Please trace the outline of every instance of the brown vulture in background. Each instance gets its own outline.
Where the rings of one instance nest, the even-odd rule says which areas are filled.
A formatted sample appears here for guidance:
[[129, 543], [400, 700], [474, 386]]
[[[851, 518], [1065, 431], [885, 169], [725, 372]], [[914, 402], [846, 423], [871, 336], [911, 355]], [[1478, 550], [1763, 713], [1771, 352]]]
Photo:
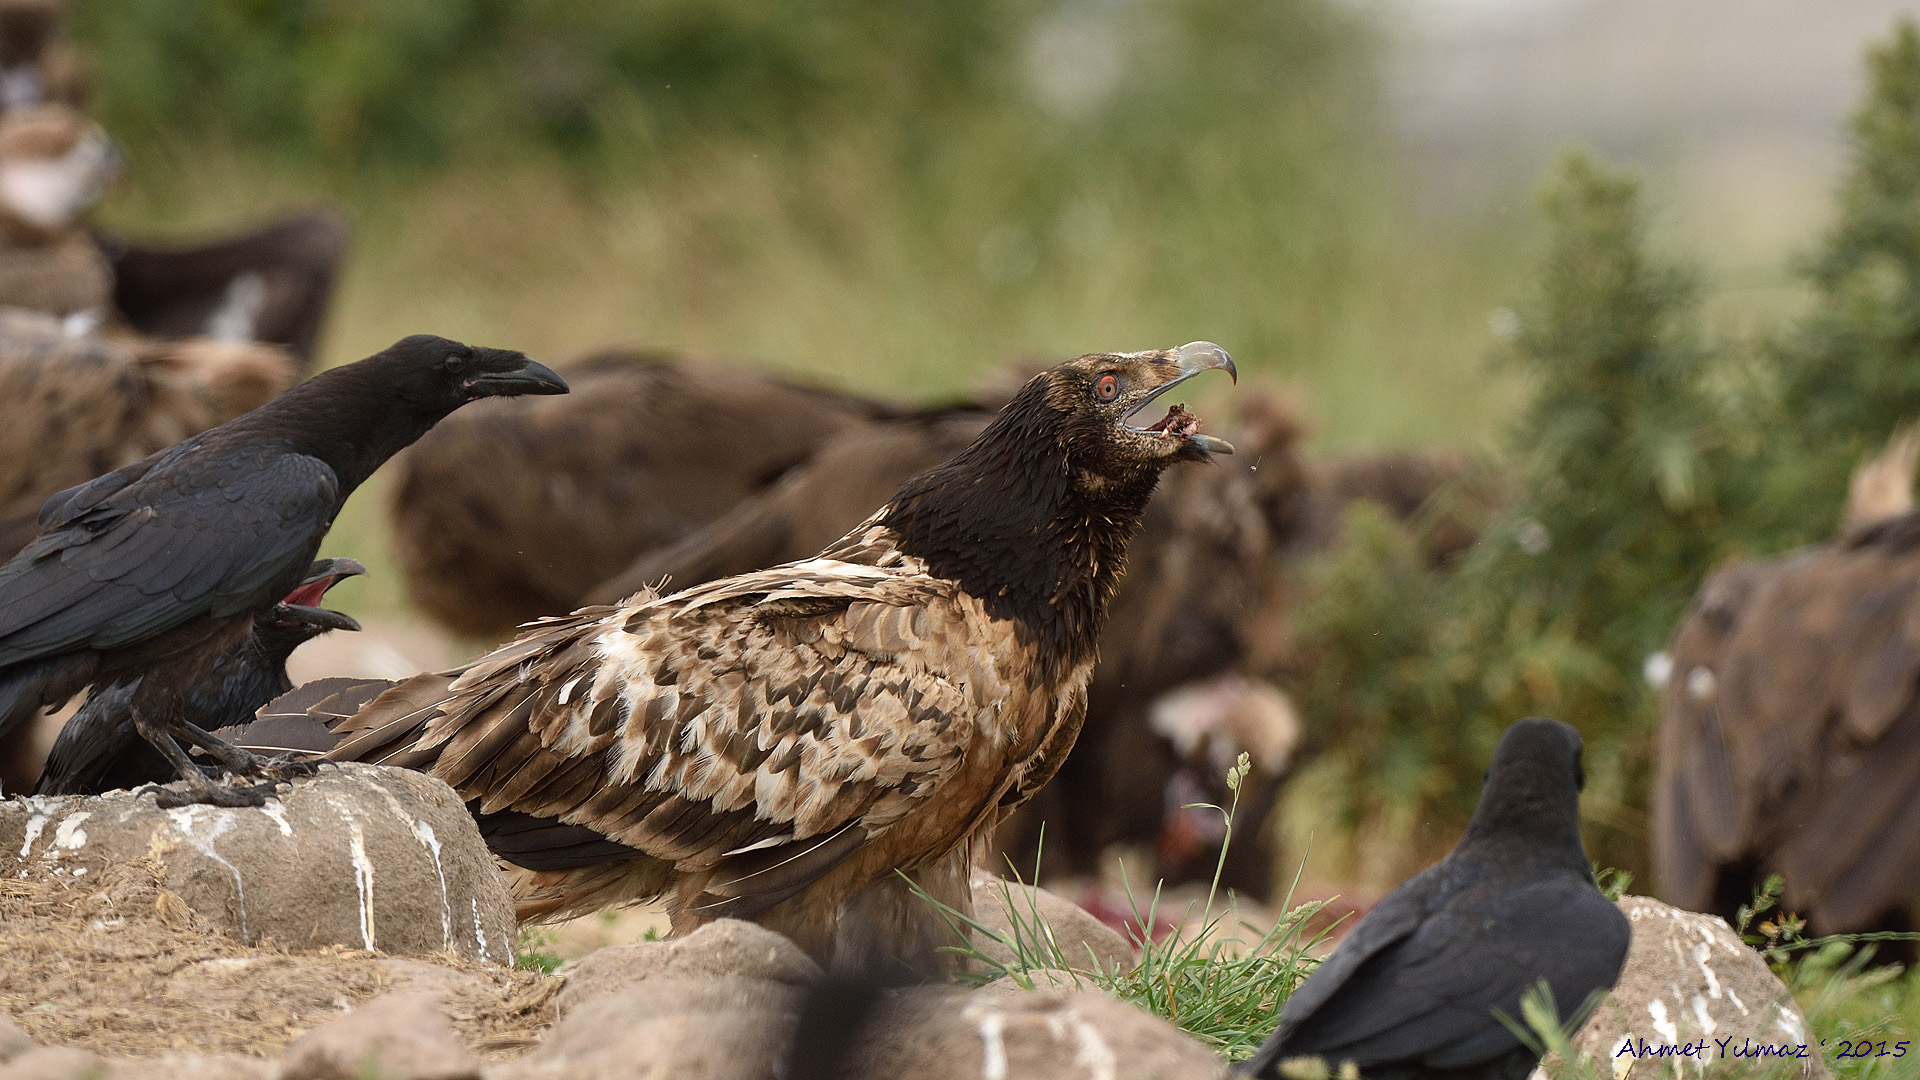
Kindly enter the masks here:
[[[400, 458], [392, 496], [393, 542], [413, 603], [458, 633], [498, 641], [530, 619], [572, 611], [602, 582], [624, 570], [637, 554], [670, 545], [768, 488], [834, 436], [899, 412], [893, 407], [799, 385], [750, 370], [697, 363], [659, 353], [613, 351], [565, 368], [573, 391], [562, 399], [488, 402], [449, 418]], [[910, 467], [791, 558], [813, 553], [872, 512], [913, 471]], [[721, 573], [771, 566], [777, 559], [728, 566]]]
[[[1234, 370], [1224, 350], [1204, 342], [1164, 351], [1084, 356], [1037, 375], [963, 452], [906, 482], [879, 511], [815, 557], [658, 597], [650, 593], [531, 625], [513, 642], [458, 669], [397, 684], [335, 725], [342, 740], [330, 756], [417, 767], [448, 782], [469, 804], [495, 853], [522, 868], [514, 883], [523, 918], [563, 917], [646, 897], [665, 896], [678, 934], [718, 917], [745, 917], [779, 930], [834, 967], [890, 974], [902, 960], [923, 971], [939, 966], [952, 931], [898, 874], [965, 913], [975, 841], [1049, 781], [1078, 736], [1101, 627], [1125, 567], [1127, 547], [1164, 468], [1229, 449], [1180, 404], [1147, 428], [1128, 422], [1163, 392], [1207, 370]], [[304, 689], [264, 711], [262, 724], [330, 706]], [[709, 453], [731, 449], [716, 436], [703, 441]]]
[[82, 113], [63, 105], [47, 105], [7, 111], [0, 119], [0, 307], [22, 308], [72, 320], [70, 329], [88, 331], [105, 320], [112, 304], [113, 271], [81, 220], [95, 204], [118, 169], [118, 156], [104, 132]]
[[1915, 441], [1907, 432], [1855, 476], [1841, 537], [1773, 560], [1736, 562], [1712, 574], [1687, 610], [1673, 639], [1663, 693], [1653, 811], [1655, 871], [1661, 897], [1682, 907], [1732, 916], [1768, 874], [1782, 875], [1784, 908], [1807, 916], [1814, 934], [1913, 929], [1920, 904], [1920, 515], [1911, 510]]
[[0, 0], [0, 113], [55, 103], [82, 109], [86, 104], [92, 90], [86, 64], [60, 39], [65, 6], [62, 0]]
[[274, 347], [201, 341], [155, 343], [97, 335], [69, 336], [54, 319], [17, 310], [0, 312], [0, 424], [0, 560], [11, 557], [39, 530], [35, 518], [48, 495], [132, 463], [265, 403], [295, 382], [294, 364], [285, 353]]
[[287, 348], [303, 371], [310, 366], [347, 237], [347, 226], [337, 211], [310, 210], [214, 242], [146, 244], [87, 232], [78, 223], [117, 168], [117, 156], [104, 134], [83, 114], [90, 85], [84, 64], [59, 40], [65, 5], [57, 0], [0, 0], [0, 221], [0, 303], [67, 316], [89, 311], [149, 337], [168, 339], [202, 337], [231, 342], [259, 341]]

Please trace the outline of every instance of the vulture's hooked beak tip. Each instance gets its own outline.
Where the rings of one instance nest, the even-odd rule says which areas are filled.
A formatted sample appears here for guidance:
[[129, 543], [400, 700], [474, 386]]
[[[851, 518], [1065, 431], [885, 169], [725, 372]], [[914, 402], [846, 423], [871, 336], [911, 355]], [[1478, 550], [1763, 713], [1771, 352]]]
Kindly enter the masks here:
[[1175, 350], [1179, 366], [1185, 378], [1209, 370], [1225, 370], [1233, 381], [1237, 385], [1237, 369], [1230, 355], [1219, 345], [1206, 341], [1195, 341], [1182, 346]]

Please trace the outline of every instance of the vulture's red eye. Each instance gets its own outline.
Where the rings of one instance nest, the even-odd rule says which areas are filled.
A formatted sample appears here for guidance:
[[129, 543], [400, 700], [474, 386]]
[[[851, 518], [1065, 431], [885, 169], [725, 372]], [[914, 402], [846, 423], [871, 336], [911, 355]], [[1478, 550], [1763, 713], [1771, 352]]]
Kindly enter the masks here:
[[1099, 377], [1094, 384], [1094, 394], [1100, 402], [1110, 402], [1117, 397], [1119, 390], [1118, 378], [1112, 374], [1106, 374]]

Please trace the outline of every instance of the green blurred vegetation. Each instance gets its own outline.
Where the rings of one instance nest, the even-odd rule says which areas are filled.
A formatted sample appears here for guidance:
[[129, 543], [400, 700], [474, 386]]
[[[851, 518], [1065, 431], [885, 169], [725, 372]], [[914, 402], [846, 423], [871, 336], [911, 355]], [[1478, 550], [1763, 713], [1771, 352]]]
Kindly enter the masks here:
[[1305, 569], [1307, 599], [1296, 628], [1307, 649], [1297, 687], [1307, 717], [1327, 749], [1287, 793], [1288, 846], [1298, 856], [1315, 828], [1327, 877], [1390, 885], [1450, 844], [1472, 810], [1483, 766], [1504, 727], [1526, 714], [1550, 714], [1575, 725], [1587, 739], [1589, 784], [1582, 803], [1592, 856], [1646, 877], [1646, 791], [1659, 696], [1642, 675], [1645, 659], [1665, 646], [1684, 607], [1710, 569], [1730, 557], [1771, 555], [1835, 533], [1850, 470], [1920, 412], [1920, 35], [1907, 23], [1869, 56], [1871, 88], [1853, 124], [1854, 159], [1840, 194], [1837, 222], [1804, 267], [1813, 295], [1808, 311], [1776, 323], [1762, 340], [1705, 331], [1698, 274], [1651, 255], [1638, 183], [1571, 153], [1543, 198], [1550, 234], [1534, 300], [1515, 313], [1507, 361], [1524, 372], [1532, 392], [1501, 448], [1521, 490], [1465, 557], [1436, 573], [1422, 561], [1418, 530], [1363, 509], [1349, 515], [1348, 543]]
[[843, 384], [925, 397], [951, 391], [1005, 357], [1219, 339], [1249, 368], [1304, 383], [1328, 440], [1343, 445], [1482, 440], [1512, 395], [1481, 377], [1485, 313], [1512, 282], [1511, 235], [1425, 219], [1410, 207], [1377, 111], [1378, 34], [1354, 9], [1326, 0], [970, 0], [956, 3], [764, 5], [737, 0], [547, 2], [490, 0], [215, 0], [183, 6], [147, 0], [102, 0], [77, 7], [76, 38], [99, 69], [98, 111], [132, 162], [104, 217], [115, 227], [183, 234], [311, 197], [343, 199], [359, 227], [327, 358], [351, 360], [416, 329], [515, 345], [552, 357], [625, 338], [768, 362]]

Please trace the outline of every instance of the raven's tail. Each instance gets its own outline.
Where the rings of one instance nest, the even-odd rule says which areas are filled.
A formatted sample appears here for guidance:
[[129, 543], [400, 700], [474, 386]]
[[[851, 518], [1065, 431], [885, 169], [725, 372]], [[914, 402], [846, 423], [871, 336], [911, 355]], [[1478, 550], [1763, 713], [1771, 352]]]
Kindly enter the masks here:
[[329, 678], [306, 683], [280, 696], [258, 710], [254, 721], [217, 730], [214, 734], [236, 746], [259, 753], [325, 755], [346, 737], [337, 729], [374, 698], [394, 685], [392, 681], [375, 679]]
[[0, 747], [17, 744], [16, 736], [44, 709], [61, 705], [91, 682], [97, 668], [98, 655], [90, 651], [77, 651], [0, 666]]

